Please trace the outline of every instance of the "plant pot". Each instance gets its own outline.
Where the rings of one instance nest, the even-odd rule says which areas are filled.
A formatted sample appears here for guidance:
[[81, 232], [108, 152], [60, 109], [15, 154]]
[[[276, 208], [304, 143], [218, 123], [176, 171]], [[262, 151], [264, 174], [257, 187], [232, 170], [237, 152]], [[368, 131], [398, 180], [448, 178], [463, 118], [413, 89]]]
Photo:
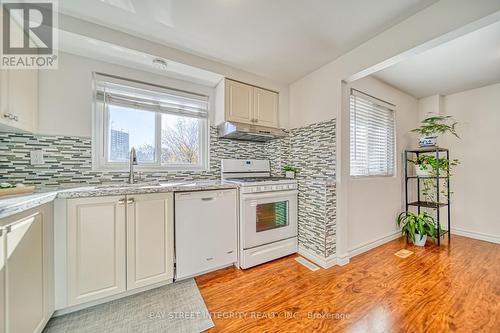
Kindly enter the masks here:
[[432, 173], [433, 169], [431, 165], [426, 165], [422, 170], [421, 165], [415, 165], [415, 171], [417, 176], [422, 177], [426, 177], [432, 175]]
[[428, 136], [424, 137], [420, 137], [419, 142], [419, 147], [433, 147], [437, 145], [437, 137], [435, 136]]
[[420, 239], [420, 234], [417, 234], [416, 232], [415, 236], [414, 245], [417, 246], [425, 246], [427, 238], [427, 235], [424, 235], [422, 239]]
[[291, 179], [295, 178], [295, 172], [293, 171], [286, 171], [285, 173], [285, 177], [287, 178], [291, 178]]

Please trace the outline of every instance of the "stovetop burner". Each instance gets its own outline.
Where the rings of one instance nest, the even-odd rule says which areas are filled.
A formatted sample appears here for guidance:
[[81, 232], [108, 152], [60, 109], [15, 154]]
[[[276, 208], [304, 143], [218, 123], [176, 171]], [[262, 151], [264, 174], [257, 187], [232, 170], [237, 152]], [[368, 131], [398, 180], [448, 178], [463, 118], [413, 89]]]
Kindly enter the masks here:
[[226, 179], [227, 181], [248, 183], [251, 182], [262, 182], [266, 181], [267, 182], [272, 181], [276, 181], [291, 180], [290, 178], [282, 177], [249, 177], [245, 178], [230, 178]]

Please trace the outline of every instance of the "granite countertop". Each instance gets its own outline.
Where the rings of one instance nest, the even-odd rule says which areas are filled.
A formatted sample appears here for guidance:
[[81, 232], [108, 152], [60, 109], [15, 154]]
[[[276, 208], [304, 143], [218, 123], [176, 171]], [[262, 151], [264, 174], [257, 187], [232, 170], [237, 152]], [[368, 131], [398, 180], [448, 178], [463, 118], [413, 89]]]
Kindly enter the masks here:
[[225, 189], [238, 188], [237, 184], [213, 180], [215, 181], [194, 181], [182, 182], [148, 183], [129, 185], [125, 183], [121, 184], [114, 183], [81, 187], [63, 188], [54, 187], [38, 188], [36, 192], [28, 195], [21, 195], [0, 199], [0, 219], [16, 214], [52, 201], [58, 198], [68, 199], [73, 198], [96, 197], [103, 196], [124, 195], [154, 193], [177, 192]]

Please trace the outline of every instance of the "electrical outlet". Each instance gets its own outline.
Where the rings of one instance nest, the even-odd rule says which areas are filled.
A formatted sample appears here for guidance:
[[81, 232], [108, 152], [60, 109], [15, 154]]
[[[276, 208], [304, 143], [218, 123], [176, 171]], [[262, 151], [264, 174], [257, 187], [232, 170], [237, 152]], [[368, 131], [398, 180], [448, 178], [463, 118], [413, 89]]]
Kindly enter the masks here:
[[44, 160], [43, 151], [41, 150], [34, 150], [30, 152], [30, 155], [31, 165], [42, 165], [44, 164]]

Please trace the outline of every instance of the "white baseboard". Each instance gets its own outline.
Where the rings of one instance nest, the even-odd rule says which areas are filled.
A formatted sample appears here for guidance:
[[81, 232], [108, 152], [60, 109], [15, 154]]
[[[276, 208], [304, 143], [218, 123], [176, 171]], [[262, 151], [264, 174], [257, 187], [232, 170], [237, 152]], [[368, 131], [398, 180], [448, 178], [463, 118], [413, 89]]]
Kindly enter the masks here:
[[462, 228], [458, 228], [452, 227], [451, 229], [451, 233], [457, 235], [475, 239], [500, 244], [500, 237], [498, 236], [473, 231], [464, 229]]
[[399, 230], [391, 233], [387, 235], [377, 238], [373, 240], [360, 245], [351, 249], [350, 248], [348, 252], [349, 254], [349, 258], [351, 258], [360, 254], [368, 251], [374, 248], [393, 240], [398, 238], [401, 237], [401, 233]]
[[330, 256], [326, 258], [319, 255], [318, 255], [310, 250], [303, 247], [299, 245], [298, 251], [299, 255], [300, 255], [318, 265], [321, 267], [326, 269], [335, 266], [337, 263], [337, 259], [335, 255]]
[[337, 257], [337, 265], [342, 266], [346, 265], [350, 262], [350, 258], [349, 255], [346, 255], [342, 257]]
[[347, 255], [342, 257], [338, 257], [335, 255], [325, 258], [299, 245], [299, 249], [298, 253], [302, 256], [320, 266], [325, 269], [332, 267], [336, 265], [343, 266], [349, 263], [351, 258], [395, 239], [396, 239], [402, 236], [399, 230], [391, 233], [385, 236], [380, 237], [376, 239], [365, 243], [349, 250]]

